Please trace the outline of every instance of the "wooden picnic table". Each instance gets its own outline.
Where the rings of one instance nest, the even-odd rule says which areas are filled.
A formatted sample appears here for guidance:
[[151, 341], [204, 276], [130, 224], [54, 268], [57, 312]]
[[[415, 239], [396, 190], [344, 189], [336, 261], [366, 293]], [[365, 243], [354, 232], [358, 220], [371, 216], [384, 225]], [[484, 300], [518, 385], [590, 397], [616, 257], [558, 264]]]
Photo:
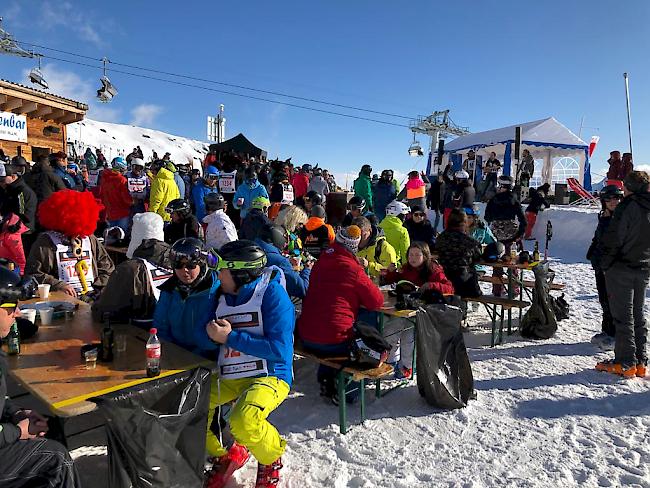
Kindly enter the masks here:
[[149, 332], [130, 325], [113, 325], [115, 335], [122, 334], [126, 335], [126, 351], [121, 353], [114, 351], [114, 361], [107, 363], [97, 361], [96, 369], [86, 369], [85, 361], [81, 359], [80, 347], [85, 344], [99, 341], [102, 325], [92, 321], [91, 306], [61, 292], [52, 292], [48, 300], [33, 299], [21, 303], [21, 305], [46, 301], [63, 301], [76, 304], [78, 308], [72, 319], [54, 319], [51, 325], [40, 326], [36, 336], [21, 343], [21, 353], [17, 356], [8, 356], [11, 374], [32, 394], [47, 404], [52, 412], [59, 417], [71, 417], [95, 410], [95, 404], [86, 399], [123, 389], [201, 366], [208, 366], [213, 363], [172, 343], [162, 341], [161, 375], [153, 378], [146, 378], [145, 347]]

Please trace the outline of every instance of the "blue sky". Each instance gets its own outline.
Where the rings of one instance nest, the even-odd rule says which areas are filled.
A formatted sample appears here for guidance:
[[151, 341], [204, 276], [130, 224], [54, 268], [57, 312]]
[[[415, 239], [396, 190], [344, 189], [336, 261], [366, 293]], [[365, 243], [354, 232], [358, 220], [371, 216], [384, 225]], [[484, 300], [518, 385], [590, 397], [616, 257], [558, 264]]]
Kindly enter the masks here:
[[[453, 2], [399, 2], [332, 0], [325, 2], [286, 1], [142, 2], [114, 0], [110, 2], [5, 0], [0, 10], [5, 26], [18, 39], [113, 61], [409, 116], [450, 108], [453, 121], [477, 131], [553, 116], [577, 133], [582, 115], [585, 119], [584, 140], [595, 134], [602, 138], [592, 163], [595, 172], [602, 172], [610, 149], [628, 150], [623, 71], [630, 73], [635, 162], [650, 163], [650, 89], [649, 38], [650, 4], [647, 0], [606, 1], [588, 0], [529, 2], [505, 0], [457, 0]], [[76, 65], [44, 59], [50, 87], [67, 96], [91, 102], [90, 117], [112, 122], [133, 123], [199, 139], [205, 139], [206, 116], [225, 103], [228, 138], [241, 131], [272, 156], [319, 164], [339, 172], [356, 172], [362, 163], [370, 162], [376, 170], [391, 167], [402, 172], [424, 162], [409, 158], [406, 151], [413, 135], [408, 129], [343, 118], [196, 89], [108, 73], [120, 93], [112, 103], [103, 106], [92, 99], [100, 72]], [[29, 60], [4, 56], [0, 58], [0, 77], [25, 83], [24, 72], [32, 66]], [[405, 120], [380, 117], [401, 124]]]

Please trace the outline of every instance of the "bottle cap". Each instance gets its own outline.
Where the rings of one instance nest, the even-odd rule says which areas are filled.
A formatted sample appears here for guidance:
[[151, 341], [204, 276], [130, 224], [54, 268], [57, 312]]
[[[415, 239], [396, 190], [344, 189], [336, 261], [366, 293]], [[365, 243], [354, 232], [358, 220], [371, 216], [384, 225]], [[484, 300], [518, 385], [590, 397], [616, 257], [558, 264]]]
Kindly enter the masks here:
[[151, 328], [150, 330], [150, 334], [154, 334], [153, 335], [157, 334], [157, 328]]

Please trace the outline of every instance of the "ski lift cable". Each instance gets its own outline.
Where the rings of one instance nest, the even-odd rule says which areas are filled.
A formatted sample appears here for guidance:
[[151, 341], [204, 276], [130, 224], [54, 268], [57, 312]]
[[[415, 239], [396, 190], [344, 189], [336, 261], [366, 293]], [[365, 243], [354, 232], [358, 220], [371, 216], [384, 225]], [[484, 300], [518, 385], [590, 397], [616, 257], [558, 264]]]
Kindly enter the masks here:
[[[110, 64], [117, 66], [170, 76], [208, 83], [216, 84], [233, 88], [241, 89], [304, 101], [364, 112], [411, 120], [415, 119], [416, 117], [390, 113], [326, 101], [313, 98], [296, 96], [284, 93], [250, 87], [243, 85], [229, 83], [192, 76], [137, 66], [111, 61]], [[72, 56], [96, 61], [98, 58], [58, 49], [27, 42], [21, 41], [22, 44]]]
[[[408, 128], [407, 125], [365, 117], [306, 106], [283, 101], [276, 100], [214, 88], [172, 80], [136, 73], [111, 68], [111, 72], [157, 81], [193, 88], [255, 100], [261, 101], [322, 113], [371, 122], [398, 127]], [[95, 69], [103, 70], [103, 67], [48, 55], [43, 55], [43, 57], [50, 59]]]

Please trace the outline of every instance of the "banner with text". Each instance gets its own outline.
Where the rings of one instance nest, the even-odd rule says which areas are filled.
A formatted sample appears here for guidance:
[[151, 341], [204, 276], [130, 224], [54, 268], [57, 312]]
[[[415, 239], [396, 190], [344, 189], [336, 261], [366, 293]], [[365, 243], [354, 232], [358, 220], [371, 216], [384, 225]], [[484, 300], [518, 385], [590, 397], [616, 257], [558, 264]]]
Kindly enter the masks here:
[[27, 142], [27, 119], [25, 115], [19, 115], [8, 112], [0, 112], [0, 140], [23, 142]]

